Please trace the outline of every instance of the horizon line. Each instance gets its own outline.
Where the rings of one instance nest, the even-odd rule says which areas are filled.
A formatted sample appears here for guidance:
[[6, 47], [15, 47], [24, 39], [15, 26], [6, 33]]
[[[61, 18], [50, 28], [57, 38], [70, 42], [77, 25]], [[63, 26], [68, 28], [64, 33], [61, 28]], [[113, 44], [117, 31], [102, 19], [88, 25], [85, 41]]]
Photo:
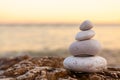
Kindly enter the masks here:
[[[38, 26], [50, 26], [48, 25], [55, 26], [63, 26], [61, 25], [69, 26], [80, 25], [80, 23], [0, 23], [0, 26], [35, 26], [33, 25]], [[120, 26], [120, 24], [95, 24], [93, 25], [102, 26]]]

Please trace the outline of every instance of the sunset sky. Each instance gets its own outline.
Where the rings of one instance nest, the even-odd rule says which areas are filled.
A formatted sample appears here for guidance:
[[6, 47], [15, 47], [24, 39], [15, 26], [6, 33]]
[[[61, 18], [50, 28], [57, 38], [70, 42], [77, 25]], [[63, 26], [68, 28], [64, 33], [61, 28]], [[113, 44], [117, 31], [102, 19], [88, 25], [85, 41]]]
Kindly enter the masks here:
[[88, 19], [97, 24], [120, 24], [120, 0], [0, 0], [0, 23], [78, 23], [81, 21]]

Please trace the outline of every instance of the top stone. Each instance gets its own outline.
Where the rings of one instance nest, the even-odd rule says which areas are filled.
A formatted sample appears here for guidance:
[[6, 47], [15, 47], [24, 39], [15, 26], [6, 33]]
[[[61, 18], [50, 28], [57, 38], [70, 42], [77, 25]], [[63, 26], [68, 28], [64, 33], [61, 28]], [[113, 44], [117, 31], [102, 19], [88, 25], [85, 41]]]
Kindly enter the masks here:
[[80, 30], [84, 31], [89, 30], [92, 28], [93, 28], [93, 24], [88, 20], [84, 21], [80, 26]]

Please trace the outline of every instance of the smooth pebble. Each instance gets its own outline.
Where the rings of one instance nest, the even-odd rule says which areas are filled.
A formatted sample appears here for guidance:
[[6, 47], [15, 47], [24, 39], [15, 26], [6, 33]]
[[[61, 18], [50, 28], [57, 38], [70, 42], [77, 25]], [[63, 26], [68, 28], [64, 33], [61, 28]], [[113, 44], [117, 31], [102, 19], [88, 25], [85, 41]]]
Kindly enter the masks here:
[[98, 54], [101, 50], [102, 49], [100, 44], [97, 40], [91, 39], [89, 40], [81, 41], [77, 41], [72, 43], [69, 48], [70, 53], [75, 56], [85, 56], [94, 55]]
[[104, 60], [104, 58], [99, 56], [85, 57], [79, 57], [69, 56], [71, 57], [67, 57], [64, 61], [63, 64], [65, 68], [73, 71], [80, 72], [100, 72], [106, 69], [107, 67], [107, 62], [105, 58]]
[[88, 20], [84, 21], [80, 26], [80, 30], [84, 31], [89, 30], [92, 28], [93, 28], [93, 24]]
[[79, 41], [86, 40], [90, 39], [95, 36], [95, 32], [92, 30], [88, 30], [86, 31], [82, 31], [78, 33], [77, 34], [75, 38], [75, 39]]

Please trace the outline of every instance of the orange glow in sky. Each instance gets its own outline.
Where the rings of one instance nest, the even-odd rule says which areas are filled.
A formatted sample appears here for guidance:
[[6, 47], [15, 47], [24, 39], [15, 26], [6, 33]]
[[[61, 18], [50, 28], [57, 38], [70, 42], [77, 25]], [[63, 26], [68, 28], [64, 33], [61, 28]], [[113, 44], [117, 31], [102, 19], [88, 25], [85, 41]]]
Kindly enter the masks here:
[[79, 22], [87, 19], [92, 20], [92, 22], [100, 24], [120, 24], [120, 0], [0, 0], [0, 23], [79, 23]]

